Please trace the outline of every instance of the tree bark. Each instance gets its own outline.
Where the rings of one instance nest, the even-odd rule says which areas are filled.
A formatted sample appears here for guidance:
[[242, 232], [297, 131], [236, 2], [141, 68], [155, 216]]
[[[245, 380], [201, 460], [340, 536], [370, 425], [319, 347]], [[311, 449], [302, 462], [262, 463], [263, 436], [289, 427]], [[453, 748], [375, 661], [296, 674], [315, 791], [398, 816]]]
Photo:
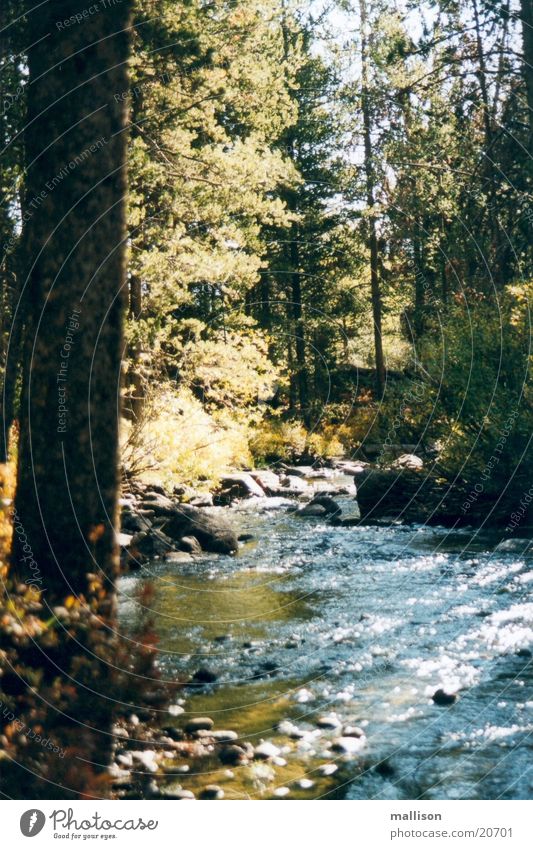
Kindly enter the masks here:
[[88, 591], [88, 573], [96, 573], [110, 589], [118, 574], [118, 559], [115, 538], [118, 488], [118, 437], [125, 278], [126, 106], [121, 94], [128, 88], [128, 73], [130, 0], [100, 0], [97, 13], [85, 15], [86, 5], [78, 0], [49, 0], [34, 10], [28, 7], [29, 80], [26, 140], [27, 164], [27, 218], [25, 230], [26, 273], [24, 281], [30, 311], [25, 344], [16, 512], [32, 556], [20, 545], [21, 534], [15, 534], [12, 568], [17, 577], [37, 583], [48, 603]]

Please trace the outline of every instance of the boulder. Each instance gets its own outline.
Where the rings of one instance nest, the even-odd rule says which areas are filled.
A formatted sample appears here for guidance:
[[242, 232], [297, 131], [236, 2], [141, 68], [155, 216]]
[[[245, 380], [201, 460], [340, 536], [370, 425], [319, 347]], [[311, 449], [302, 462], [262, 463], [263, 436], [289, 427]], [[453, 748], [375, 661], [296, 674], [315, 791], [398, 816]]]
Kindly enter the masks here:
[[342, 511], [342, 509], [334, 499], [325, 495], [318, 495], [304, 507], [297, 511], [297, 514], [303, 516], [319, 516], [324, 515], [339, 516]]
[[167, 512], [163, 530], [165, 534], [175, 540], [179, 541], [185, 537], [193, 536], [198, 540], [204, 551], [223, 553], [231, 553], [238, 550], [238, 540], [233, 528], [220, 516], [207, 513], [201, 509], [185, 505], [181, 505]]
[[439, 706], [449, 706], [455, 703], [458, 698], [457, 694], [453, 693], [447, 693], [443, 688], [439, 689], [433, 694], [432, 699], [435, 704]]
[[237, 497], [264, 497], [265, 491], [249, 472], [236, 474], [223, 475], [221, 478], [222, 490], [229, 489], [236, 492]]
[[182, 538], [179, 542], [179, 547], [181, 551], [187, 552], [191, 554], [202, 554], [202, 548], [197, 538], [193, 536], [187, 536]]
[[324, 517], [327, 515], [327, 511], [325, 507], [319, 504], [313, 503], [311, 502], [304, 507], [296, 511], [296, 515], [308, 517]]
[[391, 468], [403, 468], [416, 470], [417, 469], [422, 469], [424, 465], [422, 459], [414, 454], [403, 454], [391, 463]]
[[128, 533], [133, 533], [149, 529], [151, 526], [151, 522], [149, 518], [129, 509], [123, 508], [121, 515], [121, 530]]
[[144, 495], [141, 502], [141, 507], [145, 509], [149, 509], [153, 511], [156, 516], [164, 515], [165, 511], [174, 509], [175, 504], [166, 496], [153, 492], [149, 492]]
[[308, 483], [301, 478], [293, 475], [287, 475], [281, 478], [281, 492], [289, 492], [297, 494], [300, 494], [308, 492], [310, 488]]
[[267, 495], [271, 495], [275, 491], [279, 490], [280, 484], [279, 476], [274, 472], [267, 470], [252, 470], [250, 475], [254, 480], [264, 491]]

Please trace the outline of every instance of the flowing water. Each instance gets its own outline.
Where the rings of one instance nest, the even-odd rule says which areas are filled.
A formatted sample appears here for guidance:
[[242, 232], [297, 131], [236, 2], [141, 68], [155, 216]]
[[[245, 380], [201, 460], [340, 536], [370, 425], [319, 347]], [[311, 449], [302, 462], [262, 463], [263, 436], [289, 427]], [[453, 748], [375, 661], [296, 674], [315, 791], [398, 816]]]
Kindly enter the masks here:
[[[416, 526], [379, 526], [333, 527], [320, 519], [302, 519], [282, 509], [263, 509], [259, 500], [239, 509], [225, 509], [239, 530], [255, 536], [235, 557], [207, 556], [191, 565], [160, 562], [123, 581], [121, 610], [128, 627], [139, 618], [138, 588], [146, 581], [154, 589], [150, 607], [158, 641], [163, 678], [186, 680], [201, 667], [216, 673], [217, 683], [182, 690], [184, 714], [174, 721], [178, 725], [192, 715], [212, 716], [216, 728], [233, 729], [255, 745], [266, 739], [282, 748], [278, 763], [254, 762], [250, 767], [222, 768], [216, 758], [194, 768], [179, 784], [192, 790], [211, 782], [223, 785], [227, 797], [388, 799], [451, 799], [531, 798], [533, 707], [531, 649], [533, 641], [533, 557], [494, 552], [499, 537]], [[332, 713], [341, 724], [361, 726], [365, 733], [365, 745], [348, 754], [331, 745], [341, 734], [340, 730], [317, 730], [316, 718]], [[439, 687], [460, 696], [451, 706], [437, 706], [430, 698]], [[286, 719], [295, 724], [305, 736], [296, 741], [289, 736]]]

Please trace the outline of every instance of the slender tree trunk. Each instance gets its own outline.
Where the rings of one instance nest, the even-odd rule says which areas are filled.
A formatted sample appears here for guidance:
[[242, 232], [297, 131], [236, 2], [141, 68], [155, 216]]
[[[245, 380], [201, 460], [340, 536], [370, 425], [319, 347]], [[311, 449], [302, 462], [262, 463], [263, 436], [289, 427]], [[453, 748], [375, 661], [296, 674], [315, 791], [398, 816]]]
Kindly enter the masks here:
[[[528, 112], [529, 134], [528, 150], [531, 160], [533, 160], [533, 0], [521, 0], [520, 15], [522, 22], [523, 56], [523, 72], [526, 88], [526, 93]], [[530, 162], [530, 173], [533, 173], [533, 161]]]
[[294, 326], [298, 395], [300, 415], [306, 426], [310, 426], [309, 413], [309, 398], [305, 343], [306, 332], [303, 317], [300, 260], [297, 228], [293, 226], [291, 236], [290, 252], [291, 268], [291, 274], [292, 314]]
[[[25, 237], [27, 302], [30, 310], [25, 350], [16, 512], [33, 555], [30, 560], [15, 535], [12, 569], [20, 579], [36, 578], [36, 568], [48, 604], [72, 594], [88, 593], [88, 573], [95, 573], [107, 587], [112, 587], [119, 571], [115, 531], [117, 517], [119, 397], [123, 314], [126, 289], [125, 272], [126, 113], [123, 99], [113, 97], [128, 88], [130, 0], [106, 0], [97, 13], [83, 18], [84, 4], [78, 0], [49, 0], [33, 10], [28, 4], [29, 83], [26, 141], [27, 163], [27, 219]], [[64, 22], [79, 14], [82, 20], [66, 27]]]
[[[141, 344], [137, 341], [130, 346], [129, 354], [132, 364], [127, 375], [127, 381], [129, 389], [128, 400], [124, 410], [127, 418], [138, 421], [142, 413], [145, 397], [144, 383], [141, 372], [141, 361], [142, 351]], [[129, 283], [129, 319], [135, 322], [140, 319], [142, 312], [142, 285], [140, 277], [132, 274]]]
[[493, 262], [497, 279], [501, 286], [506, 280], [501, 279], [502, 251], [500, 228], [497, 212], [497, 181], [493, 159], [495, 154], [494, 147], [494, 136], [488, 87], [486, 62], [477, 0], [473, 0], [474, 17], [476, 40], [476, 47], [478, 63], [478, 79], [480, 87], [483, 116], [488, 184], [488, 191], [489, 209], [488, 213], [490, 237], [493, 254]]
[[369, 71], [366, 0], [360, 0], [362, 81], [361, 101], [363, 117], [364, 151], [364, 163], [365, 169], [367, 202], [369, 213], [369, 239], [372, 313], [373, 312], [375, 359], [376, 375], [376, 394], [379, 399], [383, 396], [385, 381], [385, 367], [382, 337], [382, 306], [379, 273], [379, 260], [376, 219], [374, 210], [375, 206], [375, 177], [372, 158], [372, 149], [371, 130], [372, 124], [369, 97]]

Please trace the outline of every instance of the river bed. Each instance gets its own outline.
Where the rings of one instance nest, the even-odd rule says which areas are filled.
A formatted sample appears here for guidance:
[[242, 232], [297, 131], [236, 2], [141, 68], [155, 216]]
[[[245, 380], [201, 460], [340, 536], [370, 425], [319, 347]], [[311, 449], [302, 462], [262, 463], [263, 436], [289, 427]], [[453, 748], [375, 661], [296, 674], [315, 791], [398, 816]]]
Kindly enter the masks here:
[[[147, 582], [154, 591], [149, 606], [157, 637], [162, 678], [187, 680], [201, 668], [216, 675], [216, 682], [182, 690], [183, 715], [175, 719], [177, 725], [196, 715], [212, 717], [216, 728], [232, 729], [255, 746], [262, 740], [272, 741], [281, 750], [278, 759], [227, 769], [214, 759], [195, 766], [179, 780], [180, 786], [195, 790], [209, 782], [223, 786], [226, 798], [479, 799], [531, 798], [533, 707], [531, 651], [533, 640], [533, 557], [493, 551], [501, 536], [418, 526], [376, 526], [334, 527], [322, 520], [298, 517], [270, 501], [251, 500], [236, 508], [223, 508], [241, 532], [253, 535], [235, 557], [206, 555], [190, 565], [160, 561], [121, 581], [121, 620], [127, 630], [141, 617], [140, 587]], [[338, 751], [333, 744], [340, 730], [316, 727], [317, 718], [333, 715], [333, 724], [360, 727], [365, 736], [352, 752]], [[459, 694], [455, 704], [436, 706], [431, 697], [438, 688]], [[285, 720], [293, 724], [305, 735], [296, 740], [289, 737]], [[338, 501], [353, 511], [353, 500]]]

